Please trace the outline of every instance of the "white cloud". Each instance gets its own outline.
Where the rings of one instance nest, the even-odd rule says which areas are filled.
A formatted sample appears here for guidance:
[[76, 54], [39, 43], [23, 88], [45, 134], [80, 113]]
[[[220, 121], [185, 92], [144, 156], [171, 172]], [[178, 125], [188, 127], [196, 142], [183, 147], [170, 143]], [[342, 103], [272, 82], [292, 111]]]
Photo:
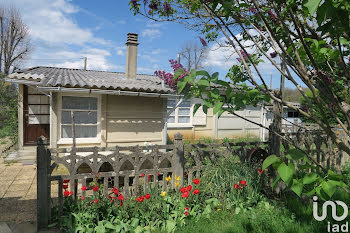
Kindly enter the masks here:
[[107, 61], [107, 58], [112, 55], [109, 51], [101, 49], [95, 48], [89, 48], [84, 50], [76, 52], [66, 51], [60, 51], [55, 54], [62, 58], [66, 58], [66, 60], [60, 63], [54, 64], [49, 64], [52, 66], [70, 68], [74, 68], [79, 69], [83, 68], [84, 62], [84, 57], [87, 57], [87, 69], [92, 70], [98, 70], [109, 71], [117, 69], [124, 69], [124, 67], [114, 65]]
[[153, 39], [160, 37], [162, 34], [162, 32], [158, 29], [151, 29], [147, 28], [141, 32], [141, 34], [143, 37], [147, 37], [152, 40]]
[[[207, 56], [203, 63], [204, 67], [210, 67], [214, 69], [217, 68], [223, 69], [227, 71], [231, 67], [235, 64], [239, 64], [238, 60], [239, 56], [235, 51], [232, 46], [227, 46], [223, 47], [216, 43], [211, 46], [208, 51]], [[258, 64], [259, 70], [263, 76], [273, 74], [277, 74], [278, 71], [264, 55], [261, 59], [265, 62]], [[219, 43], [222, 45], [226, 45], [227, 39], [224, 37], [219, 39]], [[242, 41], [241, 43], [245, 46], [249, 46], [254, 43], [251, 41]], [[256, 51], [251, 48], [246, 48], [246, 51], [251, 54], [254, 54]], [[270, 49], [267, 53], [268, 54], [272, 53], [274, 49]], [[238, 39], [242, 39], [242, 36], [238, 34], [237, 37]], [[279, 63], [276, 61], [275, 59], [276, 63]], [[253, 67], [251, 70], [253, 71]], [[255, 32], [250, 32], [253, 33]]]
[[151, 51], [152, 56], [153, 55], [157, 55], [161, 53], [164, 53], [168, 50], [158, 48]]
[[30, 30], [30, 35], [33, 40], [41, 40], [50, 43], [72, 44], [81, 45], [88, 42], [93, 42], [101, 44], [106, 44], [107, 42], [101, 38], [95, 37], [90, 29], [80, 27], [71, 16], [79, 12], [79, 8], [75, 6], [66, 0], [38, 0], [34, 1], [30, 0], [12, 0], [11, 4], [15, 5], [19, 9], [24, 21], [28, 26]]
[[120, 46], [115, 48], [117, 55], [118, 55], [122, 56], [126, 54], [126, 46]]

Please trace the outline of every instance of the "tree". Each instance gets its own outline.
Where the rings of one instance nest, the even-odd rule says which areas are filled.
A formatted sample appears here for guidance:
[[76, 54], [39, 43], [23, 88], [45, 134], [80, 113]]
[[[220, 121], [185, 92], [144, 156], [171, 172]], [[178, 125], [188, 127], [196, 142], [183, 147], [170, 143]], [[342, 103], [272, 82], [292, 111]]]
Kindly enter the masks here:
[[187, 70], [196, 69], [200, 69], [204, 68], [203, 63], [203, 59], [205, 59], [207, 52], [207, 46], [200, 46], [197, 42], [193, 41], [188, 41], [183, 44], [180, 54], [179, 52], [183, 64], [185, 64]]
[[26, 57], [30, 53], [31, 49], [28, 27], [24, 23], [17, 9], [13, 7], [9, 8], [0, 5], [0, 71], [6, 74], [9, 74], [11, 67], [18, 66]]
[[[237, 64], [233, 65], [226, 76], [227, 80], [219, 80], [217, 72], [211, 75], [204, 71], [189, 71], [187, 76], [177, 82], [178, 92], [184, 93], [188, 96], [194, 96], [204, 99], [203, 111], [213, 106], [215, 112], [221, 114], [226, 111], [239, 116], [234, 112], [250, 104], [255, 105], [262, 101], [272, 100], [288, 107], [300, 113], [304, 117], [316, 123], [331, 139], [335, 146], [350, 155], [350, 145], [332, 130], [332, 122], [329, 117], [333, 118], [346, 134], [350, 138], [350, 121], [348, 93], [350, 81], [350, 66], [349, 62], [350, 48], [350, 2], [346, 0], [323, 1], [319, 0], [235, 0], [231, 1], [223, 0], [171, 0], [165, 1], [157, 0], [145, 1], [131, 0], [130, 4], [135, 13], [159, 21], [175, 21], [187, 24], [187, 26], [201, 31], [206, 34], [206, 39], [212, 41], [221, 37], [225, 38], [227, 44], [237, 55]], [[280, 97], [280, 93], [269, 89], [263, 76], [259, 64], [268, 62], [278, 72], [292, 83], [304, 98], [306, 108], [297, 108]], [[312, 182], [319, 182], [318, 187], [328, 194], [329, 199], [332, 195], [330, 189], [344, 184], [331, 179], [329, 171], [315, 161], [306, 152], [305, 157], [295, 156], [291, 158], [306, 158], [328, 175], [318, 179], [312, 179]], [[295, 190], [302, 190], [303, 184], [294, 173], [294, 167], [290, 164], [285, 164], [281, 158], [271, 158], [264, 166], [274, 164], [288, 175], [288, 179], [283, 179], [287, 184], [296, 187]], [[298, 77], [312, 94], [306, 95], [305, 91], [295, 77]], [[247, 82], [251, 84], [254, 88], [247, 87]], [[233, 91], [233, 87], [239, 88], [240, 91]], [[195, 81], [197, 76], [201, 77], [200, 81]], [[221, 89], [215, 86], [211, 84], [219, 84]], [[276, 62], [277, 57], [282, 63]], [[282, 137], [278, 132], [272, 132]], [[323, 192], [317, 192], [321, 197]], [[224, 104], [229, 107], [223, 109]], [[221, 95], [223, 90], [226, 96]], [[173, 77], [178, 78], [179, 73]]]

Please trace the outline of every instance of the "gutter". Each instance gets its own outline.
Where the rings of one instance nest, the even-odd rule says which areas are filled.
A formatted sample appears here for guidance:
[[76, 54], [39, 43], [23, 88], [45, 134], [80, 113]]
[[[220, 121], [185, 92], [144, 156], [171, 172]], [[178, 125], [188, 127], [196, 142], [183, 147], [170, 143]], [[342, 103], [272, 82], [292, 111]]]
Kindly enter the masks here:
[[78, 93], [97, 94], [103, 94], [118, 95], [131, 96], [152, 97], [168, 98], [169, 97], [183, 97], [183, 95], [171, 94], [162, 94], [156, 93], [138, 92], [131, 91], [113, 90], [92, 89], [80, 88], [76, 88], [54, 87], [46, 87], [40, 86], [39, 87], [38, 82], [32, 81], [7, 79], [6, 77], [5, 81], [8, 82], [13, 83], [30, 85], [34, 87], [39, 90], [53, 92], [74, 92]]

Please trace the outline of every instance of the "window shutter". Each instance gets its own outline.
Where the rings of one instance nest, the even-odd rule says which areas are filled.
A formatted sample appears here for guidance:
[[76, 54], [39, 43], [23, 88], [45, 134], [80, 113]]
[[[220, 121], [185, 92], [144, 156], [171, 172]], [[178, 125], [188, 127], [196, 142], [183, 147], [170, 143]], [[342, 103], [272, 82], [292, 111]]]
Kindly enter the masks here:
[[[197, 111], [193, 117], [192, 120], [192, 125], [206, 125], [206, 120], [207, 116], [206, 115], [203, 111], [201, 106]], [[194, 98], [196, 99], [192, 99], [193, 107], [196, 103], [200, 103], [203, 104], [203, 101], [200, 99]]]

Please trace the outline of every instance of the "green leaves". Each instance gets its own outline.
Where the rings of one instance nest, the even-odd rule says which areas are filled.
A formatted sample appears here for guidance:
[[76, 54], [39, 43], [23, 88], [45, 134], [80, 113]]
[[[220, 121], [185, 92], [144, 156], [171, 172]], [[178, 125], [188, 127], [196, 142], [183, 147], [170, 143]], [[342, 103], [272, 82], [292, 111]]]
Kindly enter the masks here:
[[279, 166], [277, 170], [282, 180], [287, 184], [290, 182], [293, 176], [294, 172], [294, 165], [293, 163], [289, 163], [288, 165], [283, 162], [279, 165]]
[[306, 7], [307, 7], [310, 14], [311, 15], [313, 15], [316, 11], [318, 7], [322, 0], [309, 0], [303, 5]]
[[312, 173], [307, 173], [303, 178], [302, 182], [304, 183], [302, 184], [310, 184], [314, 182], [318, 179], [319, 176], [317, 174], [310, 172]]
[[265, 169], [271, 165], [275, 163], [277, 163], [281, 162], [281, 159], [279, 158], [275, 155], [271, 155], [265, 159], [262, 166], [262, 169]]
[[293, 182], [291, 188], [298, 196], [300, 196], [302, 192], [303, 188], [303, 180], [293, 179]]
[[216, 102], [214, 106], [213, 113], [215, 114], [220, 111], [224, 103], [220, 102]]

